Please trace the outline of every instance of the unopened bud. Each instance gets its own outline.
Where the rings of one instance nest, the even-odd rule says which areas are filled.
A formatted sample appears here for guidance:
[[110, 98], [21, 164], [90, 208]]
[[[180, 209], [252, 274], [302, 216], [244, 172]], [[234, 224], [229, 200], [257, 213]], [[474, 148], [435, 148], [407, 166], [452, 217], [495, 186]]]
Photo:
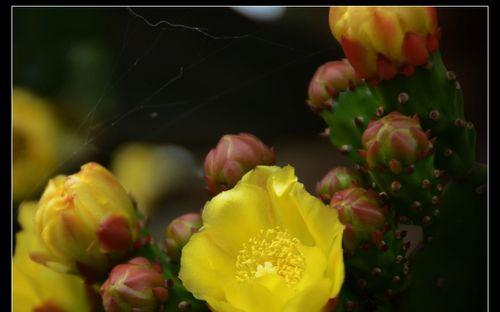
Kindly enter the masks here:
[[316, 188], [316, 192], [321, 199], [325, 201], [330, 201], [334, 193], [351, 187], [360, 186], [361, 184], [361, 176], [355, 171], [346, 167], [340, 166], [331, 170], [317, 183]]
[[101, 286], [100, 291], [103, 301], [103, 306], [106, 312], [133, 311], [157, 311], [162, 303], [168, 300], [169, 293], [167, 288], [166, 288], [161, 266], [156, 263], [151, 263], [147, 258], [137, 257], [127, 263], [118, 265], [114, 267], [105, 283]]
[[219, 141], [216, 147], [207, 154], [204, 164], [205, 179], [208, 190], [212, 196], [221, 192], [232, 188], [241, 178], [245, 174], [259, 165], [274, 165], [275, 161], [275, 155], [274, 151], [263, 143], [255, 136], [247, 133], [241, 133], [237, 135], [224, 135]]
[[165, 242], [165, 246], [168, 255], [171, 260], [176, 261], [180, 259], [182, 249], [191, 237], [193, 233], [197, 232], [202, 225], [202, 221], [201, 217], [199, 213], [189, 213], [179, 217], [175, 219], [167, 226], [165, 234], [166, 239]]
[[385, 221], [385, 215], [384, 211], [380, 205], [380, 201], [378, 196], [375, 192], [358, 187], [353, 187], [338, 192], [333, 195], [330, 205], [339, 212], [339, 219], [346, 227], [344, 231], [343, 242], [345, 247], [351, 250], [357, 247], [360, 243], [372, 241], [372, 233], [383, 228]]

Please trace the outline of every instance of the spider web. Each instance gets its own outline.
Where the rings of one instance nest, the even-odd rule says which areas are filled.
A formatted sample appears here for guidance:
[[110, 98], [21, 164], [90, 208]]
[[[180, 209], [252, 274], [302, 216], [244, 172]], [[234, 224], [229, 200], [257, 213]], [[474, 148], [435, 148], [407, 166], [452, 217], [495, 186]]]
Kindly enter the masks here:
[[[61, 171], [67, 164], [76, 158], [89, 147], [100, 149], [94, 145], [98, 139], [108, 134], [115, 128], [140, 116], [146, 116], [152, 120], [158, 119], [158, 110], [176, 108], [178, 113], [168, 114], [167, 118], [161, 118], [156, 128], [143, 135], [144, 140], [152, 139], [204, 108], [216, 105], [222, 99], [250, 87], [266, 79], [272, 79], [274, 75], [297, 64], [311, 59], [334, 49], [333, 41], [327, 42], [325, 46], [319, 50], [309, 51], [298, 48], [302, 46], [300, 42], [288, 43], [281, 42], [263, 36], [258, 29], [254, 32], [234, 35], [219, 34], [213, 33], [208, 28], [169, 21], [168, 19], [153, 20], [141, 14], [135, 8], [125, 7], [128, 17], [120, 49], [116, 54], [109, 81], [105, 85], [101, 94], [83, 117], [81, 122], [76, 128], [76, 132], [85, 138], [83, 142], [67, 157], [60, 161], [56, 167], [47, 169], [45, 176], [41, 177], [38, 185], [34, 188], [30, 197], [50, 178]], [[156, 82], [153, 91], [148, 93], [136, 102], [133, 107], [122, 110], [118, 109], [109, 119], [97, 120], [98, 113], [109, 94], [119, 88], [123, 82], [139, 68], [151, 53], [153, 53], [167, 32], [181, 32], [194, 34], [198, 36], [197, 40], [202, 46], [190, 61], [184, 63], [179, 61], [176, 71], [170, 72], [165, 80]], [[201, 66], [228, 51], [239, 51], [235, 47], [239, 44], [253, 45], [257, 43], [279, 50], [281, 61], [261, 72], [209, 94], [201, 96], [185, 96], [184, 98], [166, 101], [160, 104], [154, 102], [177, 86], [181, 85], [188, 75], [200, 75]], [[156, 32], [154, 40], [147, 45], [143, 51], [136, 56], [125, 66], [119, 66], [124, 54], [134, 43], [134, 30], [138, 27], [148, 27], [152, 32]], [[216, 46], [205, 52], [207, 44], [217, 42]], [[307, 85], [303, 85], [305, 93]]]

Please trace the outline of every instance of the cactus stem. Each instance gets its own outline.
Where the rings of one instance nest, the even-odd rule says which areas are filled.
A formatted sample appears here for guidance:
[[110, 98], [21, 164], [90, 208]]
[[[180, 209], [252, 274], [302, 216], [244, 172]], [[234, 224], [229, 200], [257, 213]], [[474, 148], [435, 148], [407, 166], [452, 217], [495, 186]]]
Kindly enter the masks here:
[[405, 104], [409, 99], [409, 95], [405, 92], [401, 92], [400, 94], [399, 92], [398, 98], [398, 102], [401, 104]]
[[357, 283], [359, 288], [362, 289], [364, 289], [367, 285], [367, 281], [363, 279], [359, 279]]
[[415, 168], [416, 167], [412, 164], [413, 165], [410, 165], [405, 168], [405, 172], [408, 174], [414, 173], [413, 172]]
[[409, 265], [407, 264], [406, 263], [403, 267], [403, 273], [406, 275], [409, 273], [410, 269]]
[[421, 187], [424, 189], [428, 189], [430, 187], [431, 183], [428, 179], [423, 179], [421, 182]]
[[401, 162], [395, 159], [393, 159], [389, 161], [389, 168], [392, 173], [397, 174], [401, 173], [402, 169], [402, 165]]
[[401, 189], [402, 186], [400, 182], [398, 181], [394, 181], [391, 183], [391, 187], [392, 191], [397, 192]]
[[376, 112], [376, 116], [378, 117], [382, 117], [384, 114], [384, 108], [383, 106], [379, 106], [378, 108], [377, 106]]
[[405, 223], [409, 221], [409, 218], [406, 216], [399, 216], [399, 221], [403, 223]]
[[379, 245], [380, 246], [378, 246], [381, 251], [386, 252], [388, 250], [388, 246], [386, 242], [385, 241], [381, 241]]
[[388, 194], [385, 192], [380, 192], [379, 195], [382, 200], [385, 201], [388, 199]]
[[453, 154], [453, 150], [451, 148], [447, 147], [446, 147], [443, 152], [443, 154], [445, 157], [449, 157]]
[[403, 250], [407, 251], [410, 247], [411, 246], [411, 242], [409, 241], [402, 245]]
[[448, 80], [452, 81], [456, 80], [457, 77], [456, 76], [455, 72], [451, 71], [447, 71], [446, 75]]
[[168, 279], [164, 281], [164, 284], [165, 288], [170, 289], [174, 286], [174, 281], [172, 279]]
[[350, 152], [352, 150], [352, 146], [345, 144], [346, 145], [342, 145], [339, 150], [341, 150], [339, 151], [343, 154], [346, 154]]
[[431, 201], [433, 205], [437, 205], [440, 204], [440, 198], [437, 196], [433, 196], [431, 199]]
[[191, 304], [189, 302], [185, 301], [180, 301], [182, 302], [179, 302], [178, 306], [178, 310], [182, 312], [185, 312], [190, 310], [191, 308]]
[[434, 121], [438, 121], [440, 117], [440, 114], [438, 110], [432, 110], [429, 114], [429, 118]]
[[396, 275], [392, 278], [392, 282], [395, 283], [399, 283], [401, 279], [398, 275]]
[[381, 274], [382, 270], [382, 269], [378, 267], [374, 267], [376, 268], [373, 268], [371, 273], [373, 274], [371, 275], [377, 276]]
[[423, 225], [424, 224], [428, 224], [430, 222], [431, 218], [430, 216], [424, 216], [422, 220]]
[[330, 128], [325, 128], [324, 131], [319, 134], [320, 137], [329, 137], [330, 133]]
[[438, 192], [442, 192], [444, 188], [443, 184], [440, 183], [436, 185], [436, 189]]
[[438, 217], [440, 214], [440, 210], [439, 209], [435, 209], [434, 214], [435, 217]]
[[435, 169], [433, 172], [434, 177], [436, 178], [440, 178], [442, 175], [442, 171], [438, 169]]
[[354, 122], [356, 126], [356, 127], [360, 128], [359, 127], [363, 126], [364, 120], [365, 119], [361, 116], [358, 116], [354, 118]]
[[421, 203], [418, 201], [414, 201], [411, 205], [412, 210], [416, 212], [419, 212], [421, 208]]
[[466, 122], [465, 121], [464, 119], [458, 118], [457, 118], [454, 123], [457, 127], [465, 127]]

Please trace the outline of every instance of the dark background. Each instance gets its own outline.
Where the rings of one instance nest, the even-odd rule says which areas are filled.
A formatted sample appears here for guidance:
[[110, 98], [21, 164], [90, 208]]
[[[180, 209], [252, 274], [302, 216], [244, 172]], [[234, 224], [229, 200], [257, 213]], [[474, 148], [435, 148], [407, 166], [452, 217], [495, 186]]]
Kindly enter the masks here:
[[[309, 191], [313, 191], [315, 182], [330, 168], [347, 162], [326, 140], [317, 136], [325, 127], [324, 122], [309, 110], [305, 102], [309, 80], [317, 67], [327, 61], [343, 58], [343, 52], [331, 34], [328, 25], [328, 8], [288, 8], [284, 16], [275, 22], [255, 22], [227, 8], [133, 8], [134, 12], [143, 16], [152, 23], [165, 20], [178, 26], [169, 26], [164, 23], [156, 27], [149, 26], [125, 7], [105, 8], [21, 8], [14, 8], [14, 85], [27, 87], [52, 100], [71, 131], [75, 131], [87, 139], [82, 147], [90, 159], [107, 165], [115, 148], [126, 141], [142, 141], [178, 144], [193, 152], [200, 165], [208, 151], [222, 135], [229, 133], [250, 132], [258, 136], [266, 143], [276, 148], [278, 165], [292, 164]], [[442, 28], [441, 49], [445, 65], [456, 73], [464, 90], [466, 118], [474, 123], [477, 129], [477, 159], [486, 163], [487, 103], [487, 8], [438, 8], [439, 23]], [[180, 212], [200, 208], [208, 197], [202, 190], [203, 183], [200, 179], [191, 190], [164, 203], [164, 211], [169, 217]], [[74, 172], [82, 163], [69, 160], [63, 170]], [[201, 28], [204, 33], [181, 25]]]

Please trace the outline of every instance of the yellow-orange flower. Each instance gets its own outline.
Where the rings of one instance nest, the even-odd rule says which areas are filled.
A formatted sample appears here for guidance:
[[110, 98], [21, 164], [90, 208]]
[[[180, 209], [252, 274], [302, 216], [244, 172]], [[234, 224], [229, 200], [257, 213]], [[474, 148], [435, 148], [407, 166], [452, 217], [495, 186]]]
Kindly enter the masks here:
[[24, 202], [19, 209], [19, 221], [23, 229], [16, 234], [16, 248], [13, 260], [13, 311], [18, 312], [49, 311], [82, 312], [91, 310], [91, 302], [87, 296], [87, 292], [86, 287], [82, 279], [76, 276], [56, 272], [35, 262], [30, 259], [29, 252], [42, 248], [34, 229], [34, 223], [36, 207], [36, 202]]
[[29, 91], [19, 88], [14, 88], [13, 93], [13, 192], [14, 200], [22, 200], [36, 189], [38, 183], [43, 182], [44, 177], [56, 164], [58, 157], [58, 143], [57, 139], [59, 130], [57, 120], [54, 114], [50, 109], [49, 103]]
[[36, 230], [46, 250], [31, 253], [32, 259], [60, 272], [79, 273], [89, 280], [94, 280], [100, 277], [116, 262], [122, 259], [125, 254], [131, 249], [139, 234], [138, 220], [132, 201], [124, 189], [111, 173], [103, 167], [95, 163], [89, 163], [81, 167], [81, 172], [68, 176], [58, 176], [50, 180], [38, 204], [38, 209], [36, 213]]
[[193, 235], [182, 251], [180, 277], [184, 285], [196, 297], [207, 301], [213, 311], [292, 311], [320, 311], [330, 299], [337, 296], [344, 280], [344, 268], [341, 243], [344, 226], [339, 221], [337, 211], [325, 205], [318, 199], [309, 194], [297, 180], [292, 167], [259, 166], [244, 176], [234, 188], [219, 194], [206, 204], [202, 214], [203, 227]]
[[391, 79], [401, 69], [406, 75], [413, 74], [413, 66], [423, 65], [427, 62], [429, 54], [438, 48], [439, 33], [435, 8], [425, 7], [331, 7], [329, 21], [331, 30], [336, 39], [340, 42], [347, 57], [359, 76], [363, 78], [372, 78]]

